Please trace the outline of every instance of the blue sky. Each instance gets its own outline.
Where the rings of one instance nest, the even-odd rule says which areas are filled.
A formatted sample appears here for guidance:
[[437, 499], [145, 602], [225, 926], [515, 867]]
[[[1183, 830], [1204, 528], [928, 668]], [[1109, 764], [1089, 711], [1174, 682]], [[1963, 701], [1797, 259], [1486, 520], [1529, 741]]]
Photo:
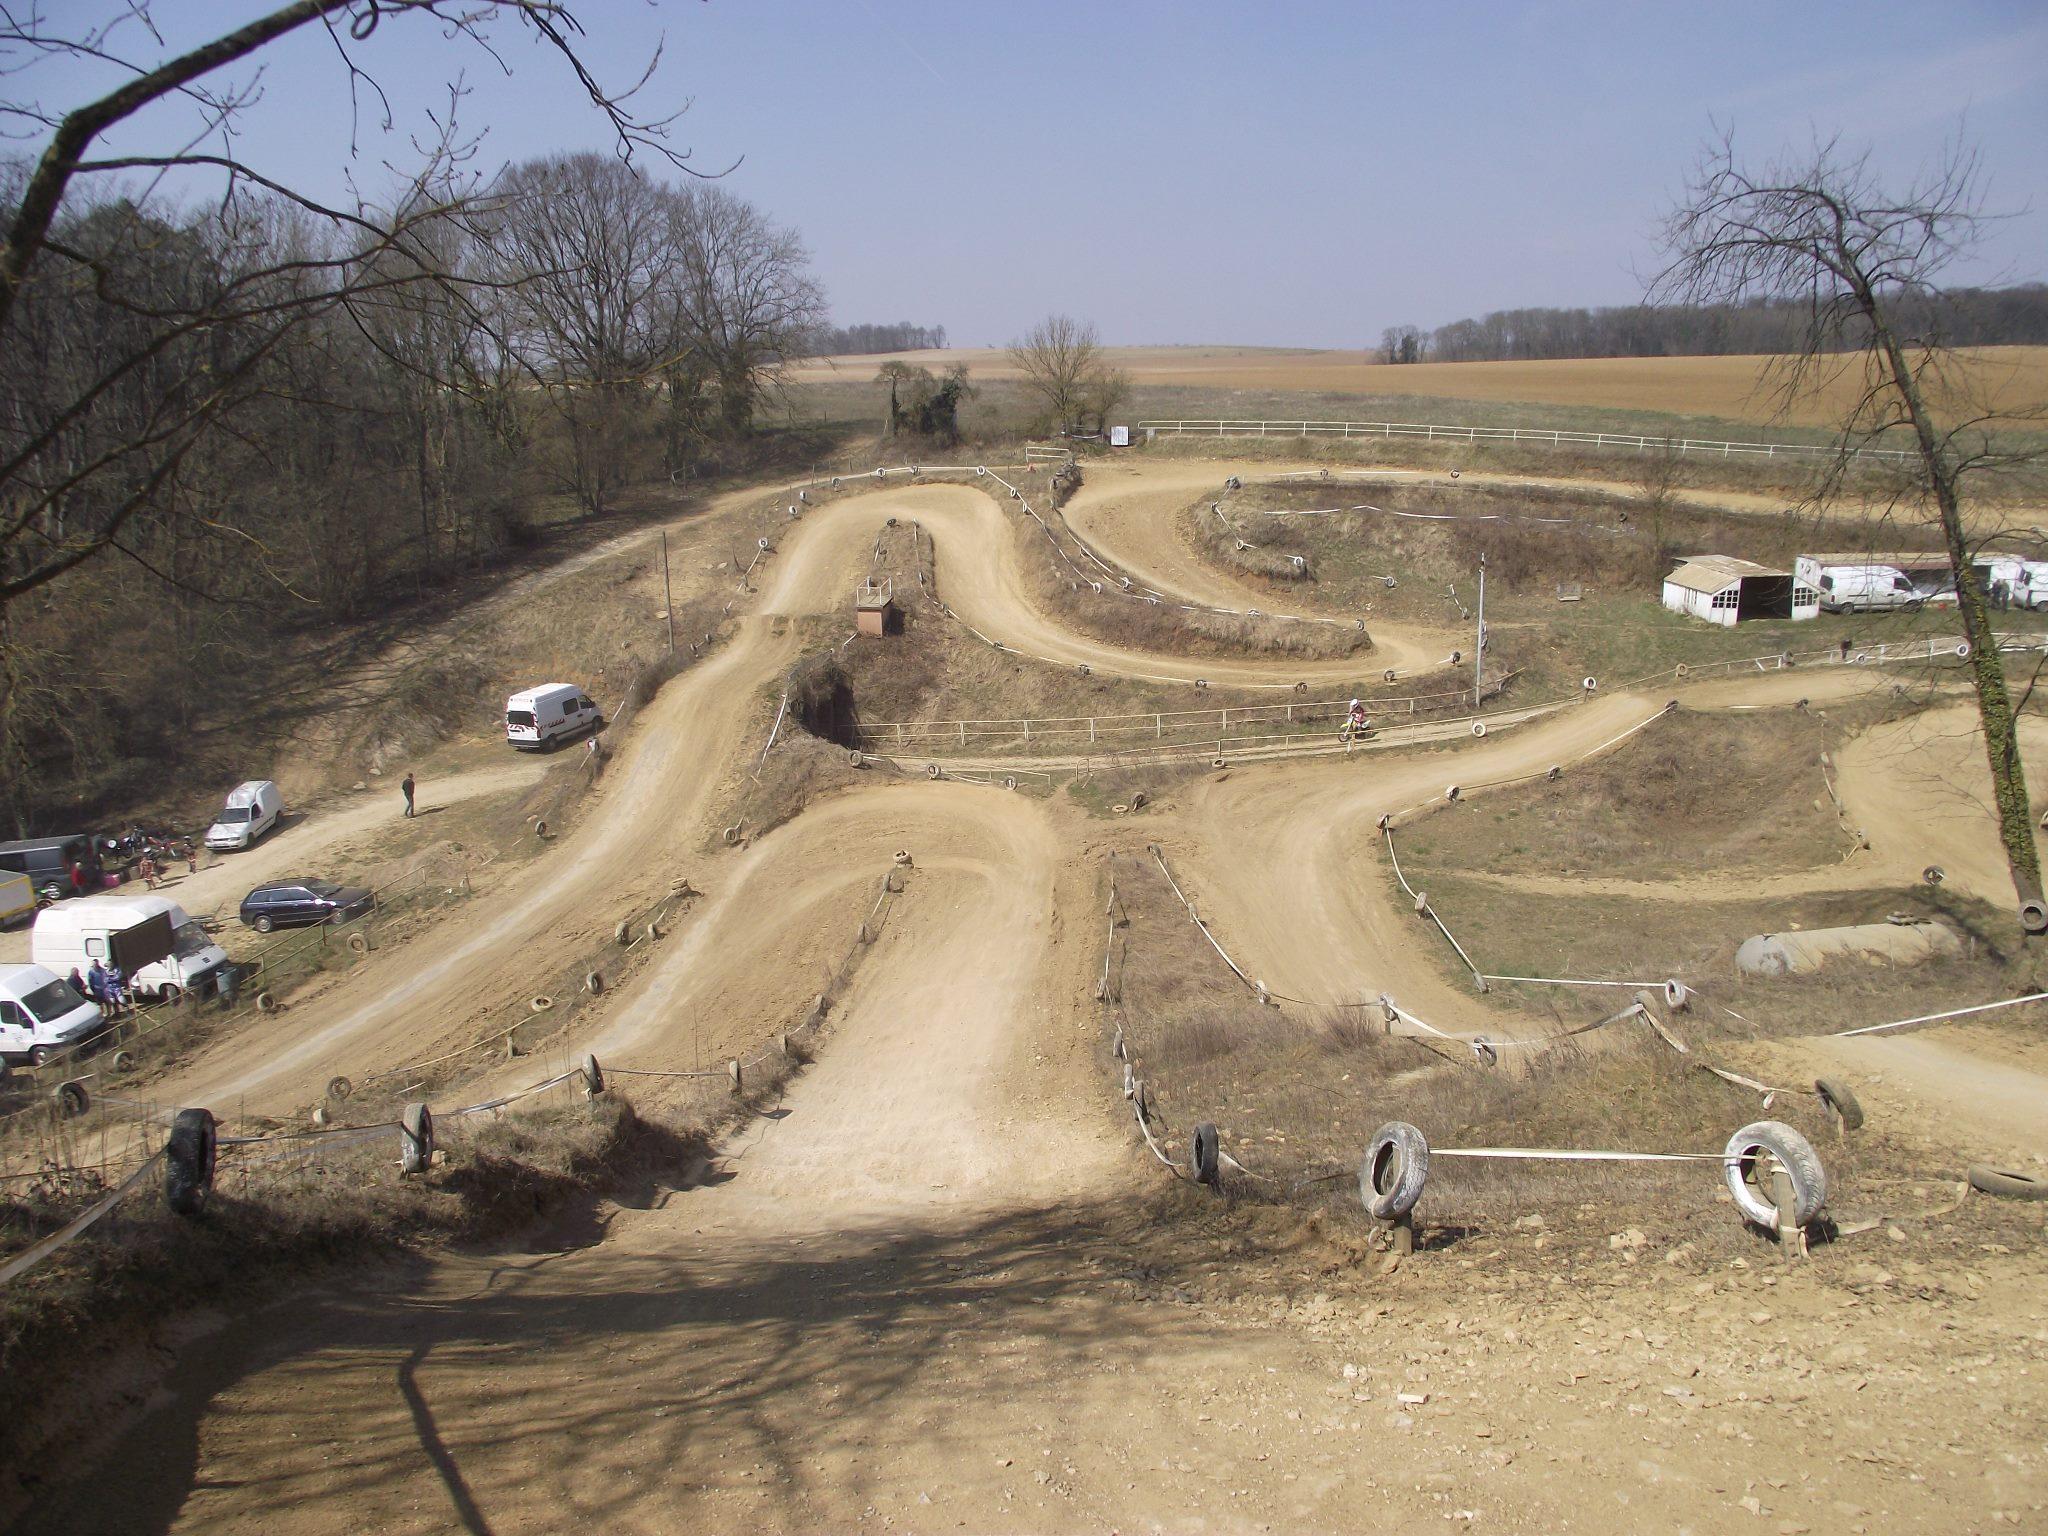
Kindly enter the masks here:
[[[1053, 309], [1095, 319], [1108, 341], [1360, 346], [1397, 321], [1429, 326], [1496, 307], [1632, 302], [1655, 259], [1654, 224], [1716, 121], [1753, 156], [1838, 131], [1900, 178], [1924, 166], [1963, 123], [1986, 157], [1992, 206], [2013, 212], [1958, 281], [2048, 279], [2048, 9], [2037, 3], [1507, 3], [1093, 4], [901, 0], [580, 0], [590, 60], [608, 83], [630, 82], [665, 33], [665, 58], [644, 100], [691, 107], [674, 132], [703, 170], [734, 165], [727, 185], [803, 232], [838, 319], [940, 322], [965, 346], [1004, 342]], [[381, 184], [462, 68], [472, 89], [458, 113], [491, 164], [558, 149], [603, 146], [606, 133], [558, 63], [504, 28], [511, 79], [479, 52], [395, 17], [356, 52], [397, 110], [398, 131], [380, 135], [372, 112], [352, 157], [346, 75], [326, 37], [306, 34], [270, 51], [242, 147], [265, 171], [319, 189]], [[155, 19], [174, 49], [267, 8], [237, 0], [155, 0]], [[14, 77], [10, 93], [64, 106], [102, 75], [58, 65]], [[137, 123], [117, 141], [129, 151], [165, 144], [184, 119], [169, 108]], [[126, 0], [64, 0], [55, 14], [119, 9]], [[137, 29], [122, 37], [140, 55], [160, 51]]]

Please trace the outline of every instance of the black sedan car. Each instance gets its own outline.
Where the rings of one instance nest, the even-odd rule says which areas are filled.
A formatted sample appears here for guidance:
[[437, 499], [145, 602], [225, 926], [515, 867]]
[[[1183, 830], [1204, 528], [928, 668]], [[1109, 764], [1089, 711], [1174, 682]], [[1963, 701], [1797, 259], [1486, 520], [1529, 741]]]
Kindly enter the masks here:
[[371, 910], [374, 895], [364, 888], [342, 887], [319, 879], [290, 879], [265, 883], [252, 890], [240, 903], [240, 921], [264, 934], [278, 927], [349, 922]]

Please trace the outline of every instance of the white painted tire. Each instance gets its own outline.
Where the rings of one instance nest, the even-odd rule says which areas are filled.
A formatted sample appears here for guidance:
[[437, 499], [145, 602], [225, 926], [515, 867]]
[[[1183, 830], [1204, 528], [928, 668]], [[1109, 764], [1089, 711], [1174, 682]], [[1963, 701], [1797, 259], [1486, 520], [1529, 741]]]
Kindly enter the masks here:
[[1724, 1153], [1724, 1177], [1731, 1196], [1744, 1219], [1771, 1232], [1777, 1229], [1777, 1212], [1769, 1193], [1769, 1166], [1772, 1159], [1784, 1165], [1793, 1183], [1795, 1224], [1804, 1227], [1816, 1217], [1826, 1204], [1826, 1179], [1820, 1160], [1809, 1142], [1791, 1126], [1769, 1121], [1746, 1125], [1731, 1136]]
[[417, 1102], [407, 1105], [401, 1120], [401, 1169], [408, 1174], [422, 1173], [431, 1167], [435, 1141], [432, 1111], [425, 1102]]
[[1476, 738], [1485, 736], [1487, 732], [1487, 728], [1484, 722], [1478, 721], [1473, 721], [1471, 727], [1471, 734]]

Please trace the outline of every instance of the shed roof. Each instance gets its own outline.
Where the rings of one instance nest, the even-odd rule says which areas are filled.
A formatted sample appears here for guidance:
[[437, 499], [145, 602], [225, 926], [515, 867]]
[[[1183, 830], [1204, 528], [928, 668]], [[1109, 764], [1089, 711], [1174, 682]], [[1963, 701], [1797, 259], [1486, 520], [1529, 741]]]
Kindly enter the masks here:
[[1768, 567], [1740, 558], [1716, 555], [1687, 556], [1679, 567], [1665, 578], [1667, 583], [1687, 590], [1709, 593], [1718, 592], [1747, 578], [1790, 578], [1791, 572]]

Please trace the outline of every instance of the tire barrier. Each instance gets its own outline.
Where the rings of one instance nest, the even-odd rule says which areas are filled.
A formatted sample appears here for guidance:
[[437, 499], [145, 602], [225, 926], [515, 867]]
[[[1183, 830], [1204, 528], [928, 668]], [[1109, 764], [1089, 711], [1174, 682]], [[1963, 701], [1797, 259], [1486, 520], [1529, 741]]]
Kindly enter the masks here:
[[535, 821], [534, 832], [537, 838], [545, 840], [548, 834], [548, 825], [544, 819]]
[[1485, 737], [1487, 730], [1486, 724], [1482, 721], [1475, 720], [1471, 725], [1471, 735], [1476, 738]]
[[57, 1085], [51, 1095], [60, 1118], [69, 1119], [83, 1116], [90, 1108], [91, 1096], [83, 1081], [67, 1080]]
[[629, 919], [620, 919], [614, 927], [614, 941], [621, 945], [626, 945], [630, 941], [631, 933], [631, 923]]
[[604, 1080], [601, 1066], [594, 1054], [586, 1054], [581, 1063], [579, 1069], [586, 1098], [595, 1098], [604, 1092]]
[[928, 762], [925, 771], [928, 779], [936, 781], [942, 777], [943, 771], [941, 765], [936, 762]]
[[1930, 886], [1938, 886], [1945, 880], [1945, 872], [1940, 865], [1929, 865], [1922, 872], [1923, 881]]
[[370, 946], [367, 936], [361, 933], [356, 933], [348, 936], [347, 943], [349, 950], [358, 955], [364, 955], [368, 953]]
[[218, 1132], [214, 1115], [205, 1108], [180, 1109], [174, 1117], [165, 1152], [165, 1200], [171, 1210], [182, 1217], [195, 1217], [204, 1209], [213, 1187], [218, 1151]]
[[730, 1091], [733, 1096], [742, 1096], [744, 1089], [744, 1069], [740, 1059], [730, 1059], [727, 1065], [727, 1072], [730, 1082]]
[[2037, 898], [2030, 898], [2019, 903], [2018, 913], [2023, 931], [2033, 937], [2048, 933], [2048, 904]]
[[743, 823], [735, 823], [723, 829], [721, 836], [723, 843], [727, 846], [735, 846], [739, 842]]
[[1968, 641], [1961, 641], [1956, 643], [1954, 650], [1955, 656], [1960, 659], [1967, 659], [1972, 653], [1972, 648]]
[[1394, 1221], [1410, 1213], [1419, 1199], [1427, 1179], [1430, 1147], [1419, 1129], [1405, 1122], [1388, 1122], [1375, 1133], [1358, 1173], [1361, 1199], [1372, 1216], [1379, 1221]]
[[1674, 978], [1663, 982], [1663, 995], [1666, 1006], [1674, 1012], [1683, 1012], [1689, 1010], [1692, 991], [1683, 983]]
[[1597, 691], [1598, 685], [1597, 680], [1594, 676], [1588, 675], [1581, 679], [1581, 687], [1584, 693], [1590, 694]]
[[1544, 776], [1547, 782], [1555, 782], [1562, 778], [1562, 769], [1560, 765], [1553, 764], [1546, 771]]
[[326, 1097], [337, 1102], [348, 1100], [353, 1091], [353, 1085], [349, 1077], [338, 1075], [329, 1080], [325, 1087]]
[[127, 1073], [135, 1068], [136, 1060], [133, 1052], [125, 1049], [120, 1049], [115, 1051], [110, 1059], [110, 1067], [116, 1073]]
[[650, 942], [657, 941], [663, 937], [663, 930], [660, 924], [660, 920], [656, 918], [649, 921], [646, 926], [645, 937]]
[[268, 1013], [274, 1011], [278, 1005], [274, 996], [268, 990], [261, 990], [256, 993], [254, 1000], [255, 1006], [259, 1012]]
[[1201, 1122], [1195, 1126], [1189, 1145], [1188, 1170], [1191, 1177], [1198, 1184], [1213, 1186], [1219, 1181], [1219, 1148], [1217, 1127], [1211, 1122]]
[[536, 995], [529, 1000], [529, 1008], [532, 1013], [538, 1014], [550, 1011], [554, 1006], [554, 1000], [548, 995]]
[[605, 989], [605, 981], [601, 972], [594, 970], [587, 973], [584, 982], [586, 991], [594, 996], [602, 994]]
[[1728, 1141], [1723, 1157], [1725, 1183], [1741, 1215], [1752, 1224], [1773, 1232], [1779, 1229], [1780, 1213], [1771, 1191], [1774, 1173], [1781, 1170], [1790, 1181], [1793, 1204], [1789, 1214], [1791, 1226], [1802, 1229], [1809, 1225], [1826, 1205], [1825, 1172], [1811, 1144], [1794, 1129], [1780, 1122], [1755, 1122], [1738, 1130]]
[[1988, 1164], [1972, 1164], [1967, 1171], [1967, 1179], [1970, 1187], [1980, 1192], [2002, 1198], [2034, 1202], [2048, 1200], [2048, 1182], [2025, 1173], [1998, 1168]]
[[897, 868], [913, 868], [913, 859], [911, 853], [907, 850], [898, 850], [893, 857], [893, 865]]
[[435, 1143], [433, 1116], [430, 1107], [425, 1102], [415, 1102], [406, 1106], [400, 1122], [400, 1160], [402, 1172], [409, 1175], [422, 1174], [431, 1167]]
[[1843, 1131], [1853, 1131], [1861, 1128], [1865, 1122], [1865, 1115], [1859, 1100], [1845, 1080], [1835, 1076], [1824, 1076], [1816, 1080], [1814, 1090], [1824, 1105], [1831, 1113]]
[[862, 768], [866, 762], [864, 755], [858, 748], [847, 750], [847, 761], [853, 768]]

